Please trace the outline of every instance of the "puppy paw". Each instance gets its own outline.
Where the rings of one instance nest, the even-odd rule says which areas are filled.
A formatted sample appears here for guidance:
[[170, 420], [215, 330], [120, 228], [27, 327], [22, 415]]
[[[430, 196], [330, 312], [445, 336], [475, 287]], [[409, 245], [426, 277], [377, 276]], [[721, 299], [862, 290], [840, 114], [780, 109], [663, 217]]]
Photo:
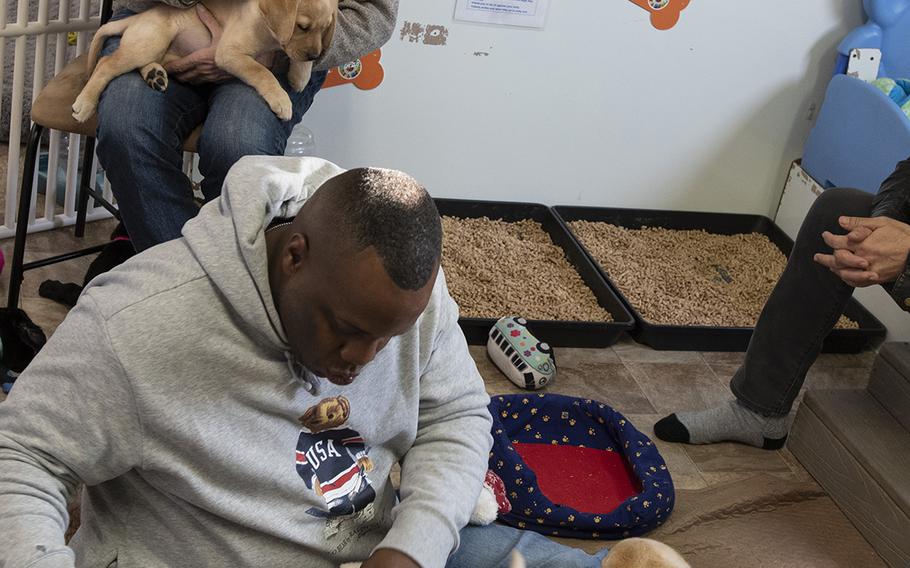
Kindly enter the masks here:
[[73, 113], [72, 114], [73, 118], [78, 122], [83, 123], [87, 121], [95, 112], [96, 106], [96, 102], [83, 95], [79, 95], [74, 102], [72, 106]]
[[147, 84], [153, 89], [159, 92], [164, 92], [168, 86], [168, 77], [167, 73], [161, 65], [157, 63], [151, 63], [142, 68], [140, 73]]
[[301, 64], [292, 64], [289, 69], [288, 74], [288, 81], [290, 85], [295, 92], [302, 92], [309, 82], [312, 70], [312, 62], [308, 62]]
[[290, 119], [292, 115], [292, 111], [293, 107], [290, 98], [287, 93], [282, 90], [265, 98], [272, 111], [283, 121], [286, 121]]

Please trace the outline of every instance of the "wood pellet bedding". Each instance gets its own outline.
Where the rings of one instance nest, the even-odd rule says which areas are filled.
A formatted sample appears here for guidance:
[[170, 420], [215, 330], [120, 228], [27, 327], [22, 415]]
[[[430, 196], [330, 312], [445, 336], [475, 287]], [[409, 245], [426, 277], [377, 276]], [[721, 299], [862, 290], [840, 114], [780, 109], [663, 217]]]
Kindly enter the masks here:
[[[754, 327], [762, 308], [786, 265], [786, 257], [766, 236], [758, 233], [729, 235], [712, 234], [702, 230], [674, 230], [652, 227], [630, 229], [603, 222], [575, 221], [569, 223], [570, 228], [608, 275], [611, 280], [645, 320], [654, 324], [669, 325], [733, 327]], [[857, 323], [842, 315], [836, 328], [859, 328]]]
[[595, 296], [566, 258], [563, 250], [554, 244], [539, 222], [528, 220], [508, 222], [483, 217], [466, 219], [443, 216], [442, 223], [444, 233], [442, 263], [450, 293], [459, 305], [461, 317], [494, 318], [516, 315], [529, 319], [569, 321], [604, 322], [614, 321], [611, 314], [600, 306]]

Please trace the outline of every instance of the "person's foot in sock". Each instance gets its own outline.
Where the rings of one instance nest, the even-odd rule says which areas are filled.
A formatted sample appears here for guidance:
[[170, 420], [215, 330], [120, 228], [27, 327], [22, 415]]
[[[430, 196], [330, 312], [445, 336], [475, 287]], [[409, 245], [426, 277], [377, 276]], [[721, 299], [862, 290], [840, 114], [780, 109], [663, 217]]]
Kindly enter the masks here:
[[654, 432], [659, 439], [670, 442], [697, 444], [706, 444], [725, 441], [735, 441], [765, 449], [780, 449], [785, 443], [789, 427], [789, 420], [787, 416], [777, 417], [767, 417], [750, 410], [734, 400], [704, 411], [675, 413], [663, 418], [654, 425]]
[[126, 231], [125, 227], [122, 222], [116, 226], [111, 235], [111, 242], [106, 245], [98, 256], [93, 260], [88, 269], [84, 278], [83, 287], [100, 274], [107, 272], [118, 266], [136, 254], [136, 252]]

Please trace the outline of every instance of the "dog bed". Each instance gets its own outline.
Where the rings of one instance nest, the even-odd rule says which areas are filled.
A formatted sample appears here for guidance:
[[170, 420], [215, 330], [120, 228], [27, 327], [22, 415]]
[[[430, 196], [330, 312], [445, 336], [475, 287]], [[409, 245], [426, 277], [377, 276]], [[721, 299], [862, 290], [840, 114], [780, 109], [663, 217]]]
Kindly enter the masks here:
[[592, 539], [615, 539], [642, 535], [662, 524], [669, 517], [674, 505], [673, 483], [665, 462], [652, 441], [609, 405], [591, 400], [543, 393], [493, 396], [489, 408], [494, 421], [492, 430], [494, 441], [490, 456], [490, 469], [503, 478], [512, 511], [499, 517], [506, 524], [548, 535]]

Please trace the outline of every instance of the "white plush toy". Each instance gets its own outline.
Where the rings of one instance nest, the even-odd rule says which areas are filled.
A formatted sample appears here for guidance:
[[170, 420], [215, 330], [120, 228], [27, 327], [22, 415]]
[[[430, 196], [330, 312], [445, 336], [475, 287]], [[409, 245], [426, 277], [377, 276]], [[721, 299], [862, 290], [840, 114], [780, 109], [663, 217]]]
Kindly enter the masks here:
[[527, 330], [527, 322], [524, 318], [508, 316], [499, 319], [489, 332], [487, 350], [491, 359], [502, 372], [517, 386], [531, 390], [538, 390], [554, 380], [556, 373], [555, 357], [548, 343], [540, 341]]

